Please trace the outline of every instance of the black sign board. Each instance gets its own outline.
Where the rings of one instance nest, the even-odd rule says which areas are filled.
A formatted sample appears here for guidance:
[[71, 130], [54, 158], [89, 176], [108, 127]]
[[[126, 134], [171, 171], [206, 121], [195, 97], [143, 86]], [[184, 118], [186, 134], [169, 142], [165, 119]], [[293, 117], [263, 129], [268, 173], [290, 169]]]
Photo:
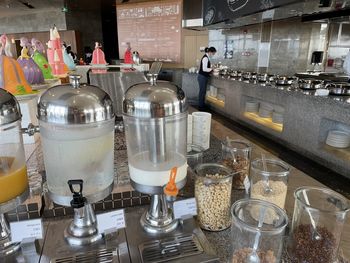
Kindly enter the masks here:
[[240, 17], [270, 9], [289, 4], [294, 3], [299, 1], [297, 0], [203, 0], [203, 20], [204, 25], [208, 25], [217, 23], [229, 20], [233, 20]]

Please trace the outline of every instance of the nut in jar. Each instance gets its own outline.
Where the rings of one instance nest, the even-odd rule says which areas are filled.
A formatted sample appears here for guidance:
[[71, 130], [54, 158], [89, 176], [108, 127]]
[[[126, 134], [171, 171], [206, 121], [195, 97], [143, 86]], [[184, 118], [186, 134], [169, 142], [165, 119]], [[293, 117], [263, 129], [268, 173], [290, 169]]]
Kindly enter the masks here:
[[250, 165], [251, 147], [248, 142], [240, 140], [233, 140], [227, 137], [222, 143], [222, 164], [228, 167], [238, 174], [233, 179], [232, 185], [234, 189], [245, 189], [244, 181], [249, 175]]
[[232, 181], [233, 173], [230, 169], [222, 165], [213, 163], [205, 163], [196, 167], [195, 171], [196, 175], [195, 182], [195, 196], [197, 203], [198, 210], [197, 217], [200, 227], [203, 229], [211, 231], [220, 231], [228, 228], [231, 224], [230, 208], [231, 204]]

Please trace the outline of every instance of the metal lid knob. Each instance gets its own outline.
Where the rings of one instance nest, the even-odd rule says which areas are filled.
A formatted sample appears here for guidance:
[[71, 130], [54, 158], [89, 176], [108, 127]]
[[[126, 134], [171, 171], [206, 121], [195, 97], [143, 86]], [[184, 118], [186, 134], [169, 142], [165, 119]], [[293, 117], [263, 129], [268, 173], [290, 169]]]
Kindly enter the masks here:
[[80, 82], [81, 76], [79, 75], [69, 75], [70, 84], [71, 84], [73, 88], [79, 88], [80, 84]]
[[57, 124], [88, 124], [108, 120], [115, 117], [111, 98], [105, 91], [95, 86], [84, 84], [80, 84], [81, 75], [70, 75], [70, 85], [59, 85], [51, 88], [44, 92], [39, 99], [37, 115], [38, 119], [45, 122]]
[[19, 104], [15, 97], [10, 93], [5, 90], [0, 88], [0, 126], [8, 124], [16, 121], [21, 119], [22, 116], [21, 113]]

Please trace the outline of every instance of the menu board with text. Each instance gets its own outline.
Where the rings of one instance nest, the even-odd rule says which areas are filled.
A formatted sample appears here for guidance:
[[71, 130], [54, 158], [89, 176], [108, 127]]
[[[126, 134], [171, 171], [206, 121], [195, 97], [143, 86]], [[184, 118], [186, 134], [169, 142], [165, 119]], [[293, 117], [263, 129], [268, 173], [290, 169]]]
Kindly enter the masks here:
[[117, 5], [117, 14], [118, 34], [120, 58], [124, 58], [124, 53], [126, 49], [126, 43], [130, 42], [133, 51], [138, 51], [143, 60], [171, 62], [178, 63], [181, 61], [181, 30], [182, 8], [182, 0], [168, 0], [166, 1], [157, 1]]

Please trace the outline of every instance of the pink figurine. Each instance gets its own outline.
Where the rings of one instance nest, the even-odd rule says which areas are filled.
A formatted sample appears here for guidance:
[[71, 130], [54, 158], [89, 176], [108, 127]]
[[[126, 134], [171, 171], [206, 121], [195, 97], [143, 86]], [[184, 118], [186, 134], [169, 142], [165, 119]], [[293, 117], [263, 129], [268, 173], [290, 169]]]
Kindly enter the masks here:
[[106, 65], [107, 63], [105, 59], [105, 57], [104, 53], [101, 49], [101, 45], [97, 42], [95, 42], [95, 50], [93, 51], [92, 60], [91, 64], [96, 65]]

